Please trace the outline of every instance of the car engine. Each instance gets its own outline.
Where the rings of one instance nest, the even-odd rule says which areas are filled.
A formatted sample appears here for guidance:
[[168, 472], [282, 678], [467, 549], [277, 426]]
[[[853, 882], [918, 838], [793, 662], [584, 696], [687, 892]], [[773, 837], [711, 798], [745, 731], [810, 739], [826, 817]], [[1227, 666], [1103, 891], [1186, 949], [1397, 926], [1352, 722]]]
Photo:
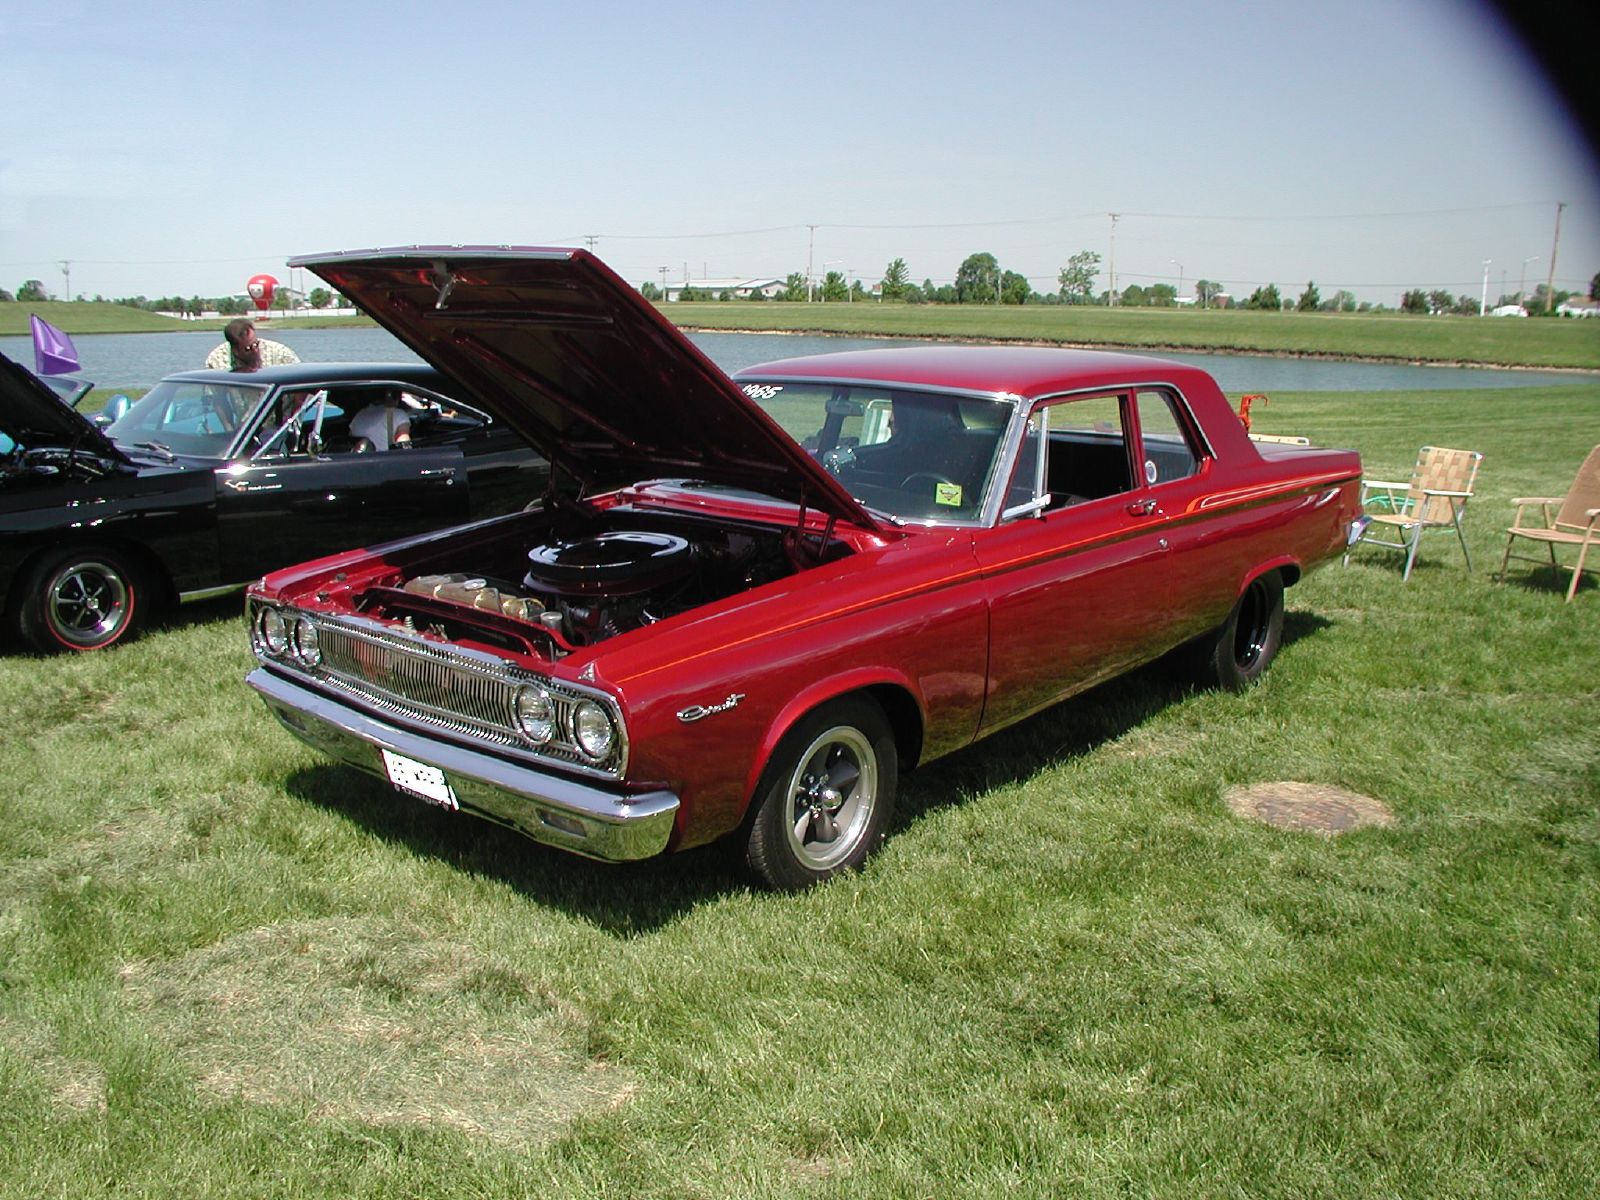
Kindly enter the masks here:
[[[792, 549], [792, 536], [781, 530], [682, 524], [677, 528], [646, 528], [630, 523], [621, 527], [554, 529], [530, 547], [525, 541], [473, 555], [479, 570], [427, 571], [408, 576], [397, 588], [372, 589], [367, 614], [405, 620], [410, 625], [448, 638], [528, 645], [543, 642], [557, 653], [593, 644], [794, 573], [801, 566]], [[525, 570], [519, 580], [512, 575], [513, 554]]]

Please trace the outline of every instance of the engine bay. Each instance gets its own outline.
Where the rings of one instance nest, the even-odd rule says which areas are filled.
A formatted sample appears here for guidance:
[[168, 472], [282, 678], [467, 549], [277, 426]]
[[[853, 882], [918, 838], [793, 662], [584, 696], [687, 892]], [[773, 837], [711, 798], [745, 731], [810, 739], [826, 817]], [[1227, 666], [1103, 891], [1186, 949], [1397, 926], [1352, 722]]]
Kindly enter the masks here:
[[566, 515], [428, 559], [399, 579], [365, 589], [357, 599], [362, 615], [403, 622], [409, 629], [454, 642], [478, 643], [557, 657], [713, 602], [789, 576], [806, 567], [848, 553], [843, 545], [790, 529], [728, 523], [618, 509], [599, 514]]

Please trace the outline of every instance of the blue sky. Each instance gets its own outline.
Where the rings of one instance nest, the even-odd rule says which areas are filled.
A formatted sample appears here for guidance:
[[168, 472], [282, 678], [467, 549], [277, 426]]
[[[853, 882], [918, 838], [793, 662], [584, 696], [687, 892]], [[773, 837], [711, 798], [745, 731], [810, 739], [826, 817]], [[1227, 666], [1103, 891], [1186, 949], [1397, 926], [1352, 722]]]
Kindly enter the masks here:
[[1556, 285], [1581, 292], [1600, 268], [1600, 179], [1587, 148], [1553, 92], [1480, 0], [1081, 3], [1059, 0], [695, 4], [285, 0], [265, 5], [0, 0], [0, 88], [7, 120], [0, 146], [0, 287], [36, 277], [60, 295], [67, 259], [75, 295], [227, 294], [296, 253], [411, 243], [579, 244], [592, 235], [599, 255], [631, 281], [762, 275], [844, 268], [872, 282], [899, 256], [916, 280], [949, 281], [967, 253], [987, 251], [1046, 291], [1071, 253], [1094, 249], [1122, 285], [1214, 279], [1241, 295], [1266, 282], [1295, 297], [1308, 282], [1393, 306], [1410, 286], [1479, 295], [1488, 258], [1490, 299], [1547, 277], [1558, 202], [1565, 202]]

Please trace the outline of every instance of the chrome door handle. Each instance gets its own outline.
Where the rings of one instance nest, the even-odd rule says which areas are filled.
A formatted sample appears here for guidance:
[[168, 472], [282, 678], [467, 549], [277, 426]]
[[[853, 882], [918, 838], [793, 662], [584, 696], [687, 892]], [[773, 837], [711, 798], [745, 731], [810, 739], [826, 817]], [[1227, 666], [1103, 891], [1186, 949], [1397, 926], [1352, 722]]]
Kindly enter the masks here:
[[1129, 503], [1125, 509], [1131, 516], [1150, 516], [1157, 510], [1157, 503], [1153, 498]]
[[449, 476], [453, 478], [455, 472], [453, 468], [447, 468], [428, 469], [424, 469], [419, 472], [419, 478], [428, 478], [444, 476]]

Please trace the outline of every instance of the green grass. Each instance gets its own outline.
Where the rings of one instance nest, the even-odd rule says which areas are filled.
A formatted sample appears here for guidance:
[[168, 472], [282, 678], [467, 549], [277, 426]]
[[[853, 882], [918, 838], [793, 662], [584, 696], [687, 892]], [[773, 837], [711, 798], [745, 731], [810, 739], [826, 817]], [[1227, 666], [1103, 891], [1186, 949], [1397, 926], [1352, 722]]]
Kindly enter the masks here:
[[[31, 331], [29, 316], [35, 314], [70, 335], [112, 333], [220, 331], [230, 318], [183, 320], [144, 310], [105, 302], [47, 302], [0, 302], [0, 336], [28, 336]], [[293, 329], [375, 325], [369, 318], [347, 316], [293, 317]]]
[[[732, 302], [728, 303], [672, 303], [660, 308], [676, 324], [690, 329], [835, 333], [865, 336], [1010, 340], [1159, 350], [1248, 352], [1419, 362], [1600, 370], [1600, 320], [1416, 317], [1397, 314], [1337, 314], [1144, 308], [950, 306], [946, 305]], [[222, 320], [186, 322], [111, 304], [0, 303], [0, 335], [26, 335], [33, 310], [69, 334], [220, 329]], [[293, 328], [372, 326], [367, 317], [296, 317]]]
[[[1600, 586], [1567, 605], [1547, 571], [1493, 583], [1511, 496], [1560, 492], [1600, 429], [1600, 386], [1406, 395], [1283, 394], [1255, 413], [1258, 429], [1359, 447], [1375, 476], [1405, 475], [1420, 441], [1487, 452], [1468, 522], [1475, 572], [1447, 537], [1431, 537], [1410, 584], [1381, 550], [1316, 574], [1291, 591], [1287, 645], [1262, 685], [1242, 697], [1184, 690], [1147, 669], [908, 776], [891, 841], [865, 872], [798, 897], [762, 894], [709, 852], [614, 869], [545, 851], [494, 827], [426, 809], [320, 759], [278, 730], [240, 681], [250, 664], [236, 601], [215, 602], [115, 652], [69, 659], [0, 658], [8, 779], [0, 811], [0, 1196], [702, 1197], [1588, 1195], [1600, 1173], [1600, 822]], [[1335, 785], [1381, 800], [1396, 823], [1332, 837], [1270, 829], [1229, 814], [1226, 788], [1276, 779]]]
[[1218, 350], [1405, 361], [1600, 369], [1600, 321], [1567, 319], [1513, 319], [1405, 316], [1398, 314], [1347, 314], [1057, 306], [973, 306], [762, 302], [692, 303], [664, 304], [663, 311], [680, 326], [712, 330], [823, 332], [914, 337], [1014, 340], [1160, 350]]

